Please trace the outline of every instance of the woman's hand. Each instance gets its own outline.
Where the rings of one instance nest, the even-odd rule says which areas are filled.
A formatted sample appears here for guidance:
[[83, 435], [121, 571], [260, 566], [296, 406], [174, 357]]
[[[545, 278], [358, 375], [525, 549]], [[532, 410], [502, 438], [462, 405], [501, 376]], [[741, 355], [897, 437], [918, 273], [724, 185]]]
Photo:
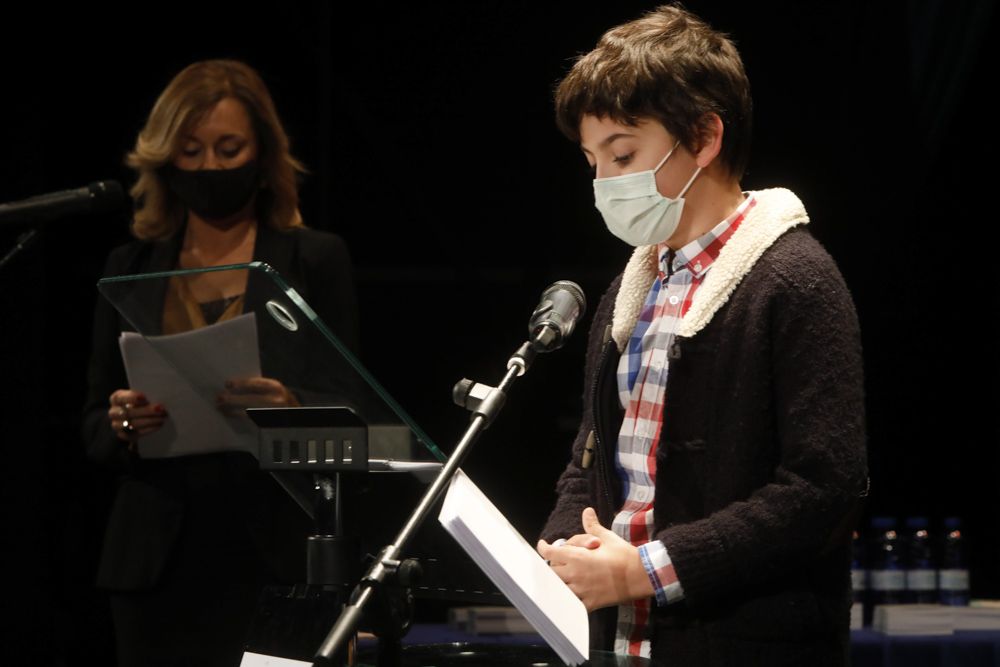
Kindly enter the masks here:
[[300, 405], [298, 398], [278, 380], [270, 378], [255, 377], [251, 378], [228, 380], [225, 384], [225, 388], [217, 397], [217, 405], [225, 412], [231, 414], [238, 414], [247, 408], [256, 407], [275, 407], [296, 406]]
[[619, 604], [627, 601], [649, 597], [654, 594], [653, 586], [643, 565], [637, 548], [610, 530], [601, 526], [593, 509], [586, 508], [582, 515], [583, 534], [575, 535], [560, 546], [551, 545], [541, 539], [537, 547], [539, 554], [549, 562], [554, 571], [583, 602], [588, 611]]
[[120, 440], [131, 443], [138, 438], [154, 432], [160, 429], [168, 415], [164, 405], [158, 404], [150, 405], [145, 395], [140, 392], [129, 389], [119, 389], [112, 393], [109, 399], [110, 406], [108, 412], [108, 416], [112, 429]]

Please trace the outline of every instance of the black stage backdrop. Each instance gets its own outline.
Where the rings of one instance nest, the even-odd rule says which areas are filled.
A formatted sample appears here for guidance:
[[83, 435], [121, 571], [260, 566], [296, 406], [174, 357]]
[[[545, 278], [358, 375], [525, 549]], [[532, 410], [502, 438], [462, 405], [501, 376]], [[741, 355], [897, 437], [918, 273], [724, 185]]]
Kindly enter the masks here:
[[[560, 278], [578, 281], [593, 305], [628, 256], [628, 248], [608, 235], [593, 207], [589, 177], [579, 150], [561, 137], [552, 123], [551, 90], [574, 56], [591, 48], [604, 29], [636, 16], [651, 3], [485, 2], [433, 7], [266, 2], [251, 4], [169, 4], [141, 10], [52, 12], [8, 21], [0, 68], [0, 203], [109, 178], [132, 183], [122, 160], [160, 89], [192, 60], [233, 56], [256, 66], [268, 83], [297, 152], [311, 170], [301, 189], [306, 223], [342, 234], [353, 253], [361, 302], [364, 361], [447, 451], [465, 426], [467, 414], [450, 404], [451, 385], [463, 376], [494, 383], [525, 333], [526, 320], [543, 287]], [[749, 71], [756, 106], [753, 159], [743, 184], [748, 190], [779, 185], [796, 190], [811, 211], [813, 232], [836, 258], [856, 299], [864, 334], [872, 490], [866, 514], [963, 516], [972, 542], [973, 595], [999, 597], [997, 521], [997, 279], [992, 258], [998, 239], [990, 194], [997, 141], [986, 92], [991, 87], [984, 38], [996, 21], [991, 3], [855, 2], [688, 3], [690, 8], [735, 37]], [[127, 240], [127, 215], [72, 218], [44, 229], [40, 241], [0, 271], [3, 387], [3, 522], [7, 618], [4, 651], [29, 646], [43, 664], [85, 654], [110, 665], [106, 602], [90, 587], [114, 479], [84, 460], [77, 431], [96, 282], [109, 248]], [[584, 335], [579, 333], [564, 350], [539, 360], [469, 459], [466, 470], [531, 540], [543, 523], [579, 417]], [[13, 244], [19, 230], [0, 229], [2, 252]]]

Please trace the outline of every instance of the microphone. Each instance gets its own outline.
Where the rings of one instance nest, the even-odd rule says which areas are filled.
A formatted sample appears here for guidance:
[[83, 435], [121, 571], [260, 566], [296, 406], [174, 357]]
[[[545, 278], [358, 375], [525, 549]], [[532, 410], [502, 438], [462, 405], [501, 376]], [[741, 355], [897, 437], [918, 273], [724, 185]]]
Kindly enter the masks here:
[[538, 352], [549, 352], [560, 348], [586, 310], [586, 300], [582, 289], [574, 282], [562, 280], [551, 284], [543, 293], [539, 303], [532, 314], [528, 325], [531, 347]]
[[80, 188], [53, 192], [6, 204], [0, 204], [0, 225], [15, 223], [41, 223], [76, 214], [109, 211], [119, 208], [125, 201], [124, 193], [121, 185], [116, 181], [99, 181]]

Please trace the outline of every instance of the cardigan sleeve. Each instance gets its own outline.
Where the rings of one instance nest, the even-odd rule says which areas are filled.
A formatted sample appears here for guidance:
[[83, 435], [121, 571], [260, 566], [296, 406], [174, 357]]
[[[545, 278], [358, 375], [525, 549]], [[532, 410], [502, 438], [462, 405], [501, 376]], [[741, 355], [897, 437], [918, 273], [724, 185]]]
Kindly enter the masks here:
[[668, 526], [656, 534], [668, 550], [689, 606], [701, 605], [742, 587], [763, 586], [819, 559], [831, 548], [842, 543], [866, 480], [862, 362], [858, 322], [847, 288], [828, 255], [797, 258], [812, 266], [799, 267], [798, 278], [787, 280], [774, 294], [769, 311], [770, 390], [778, 451], [777, 462], [768, 483], [700, 520]]
[[540, 537], [549, 542], [562, 538], [568, 538], [582, 531], [582, 511], [592, 505], [590, 473], [593, 469], [584, 469], [581, 463], [584, 446], [590, 430], [589, 423], [586, 419], [581, 422], [580, 428], [574, 441], [571, 459], [556, 483], [557, 501], [542, 530]]

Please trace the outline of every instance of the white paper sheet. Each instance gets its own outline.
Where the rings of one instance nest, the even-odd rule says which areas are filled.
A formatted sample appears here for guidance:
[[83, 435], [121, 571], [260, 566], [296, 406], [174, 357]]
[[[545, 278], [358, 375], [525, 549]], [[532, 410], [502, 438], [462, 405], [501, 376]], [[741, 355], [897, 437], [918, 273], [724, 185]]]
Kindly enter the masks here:
[[261, 376], [255, 317], [252, 312], [229, 320], [184, 333], [144, 338], [135, 332], [125, 332], [120, 336], [119, 343], [130, 387], [145, 394], [151, 404], [162, 403], [169, 414], [161, 430], [138, 439], [139, 454], [145, 458], [163, 458], [223, 451], [247, 451], [257, 455], [257, 429], [244, 414], [229, 417], [217, 408], [216, 399], [226, 380]]
[[589, 649], [589, 625], [585, 607], [538, 554], [464, 473], [459, 469], [451, 482], [438, 519], [498, 588], [524, 616], [567, 665], [577, 665], [587, 660]]
[[245, 652], [240, 663], [240, 667], [312, 667], [313, 662], [308, 662], [249, 652]]

